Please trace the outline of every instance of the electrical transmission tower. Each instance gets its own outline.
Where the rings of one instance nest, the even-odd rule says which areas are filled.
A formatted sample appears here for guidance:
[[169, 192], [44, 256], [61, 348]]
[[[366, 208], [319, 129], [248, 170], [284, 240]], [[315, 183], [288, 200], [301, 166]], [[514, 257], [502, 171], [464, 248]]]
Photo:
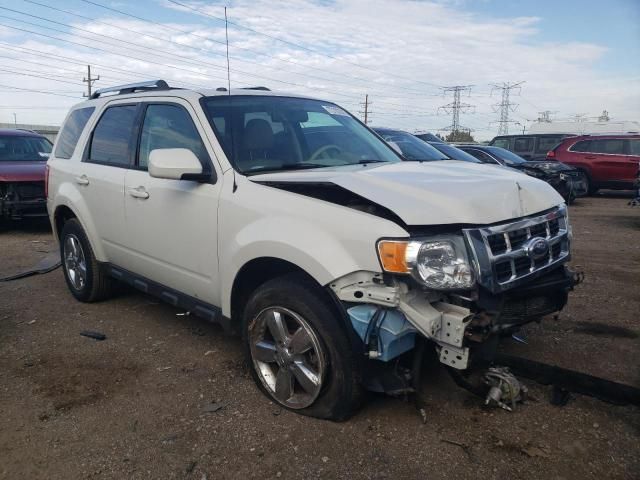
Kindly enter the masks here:
[[444, 95], [448, 93], [453, 93], [453, 102], [439, 107], [438, 114], [441, 109], [446, 113], [452, 115], [452, 122], [449, 126], [439, 129], [443, 131], [458, 132], [462, 131], [471, 132], [472, 130], [466, 127], [461, 127], [459, 119], [460, 113], [466, 113], [476, 107], [470, 104], [461, 102], [461, 93], [467, 91], [470, 93], [472, 85], [459, 85], [457, 86], [441, 87]]
[[598, 121], [602, 122], [606, 122], [610, 120], [610, 117], [607, 110], [603, 110], [601, 115], [598, 117]]
[[363, 116], [363, 120], [365, 124], [366, 125], [370, 123], [370, 117], [371, 113], [369, 109], [371, 105], [371, 104], [368, 99], [368, 94], [366, 94], [365, 97], [365, 101], [359, 104], [361, 105], [363, 109], [359, 113]]
[[491, 93], [492, 95], [494, 90], [501, 90], [501, 102], [493, 105], [494, 112], [500, 112], [500, 119], [496, 122], [491, 123], [499, 123], [498, 135], [508, 135], [509, 123], [516, 123], [515, 121], [509, 120], [509, 113], [515, 111], [517, 107], [517, 104], [511, 102], [510, 99], [511, 90], [518, 89], [518, 94], [522, 86], [521, 85], [526, 82], [522, 81], [517, 83], [505, 82], [501, 84], [492, 84], [492, 89]]
[[100, 79], [100, 76], [94, 77], [91, 76], [91, 66], [87, 64], [87, 77], [83, 78], [83, 82], [88, 84], [87, 85], [87, 92], [82, 96], [88, 97], [90, 98], [92, 94], [92, 90], [93, 84], [96, 81]]
[[553, 111], [545, 110], [547, 111], [538, 112], [539, 116], [537, 119], [538, 124], [539, 123], [550, 123], [552, 122], [551, 115], [552, 115], [558, 112], [557, 111]]

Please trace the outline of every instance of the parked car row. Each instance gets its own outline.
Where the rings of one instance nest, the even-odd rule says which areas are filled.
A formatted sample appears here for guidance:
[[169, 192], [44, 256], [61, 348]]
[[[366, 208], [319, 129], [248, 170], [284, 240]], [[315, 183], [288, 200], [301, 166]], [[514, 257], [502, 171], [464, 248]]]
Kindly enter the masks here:
[[407, 160], [445, 160], [449, 159], [502, 166], [512, 168], [549, 183], [565, 200], [569, 204], [577, 197], [587, 193], [587, 182], [584, 174], [580, 171], [558, 162], [542, 161], [528, 161], [503, 148], [475, 144], [465, 145], [452, 145], [433, 135], [429, 134], [412, 135], [402, 131], [384, 128], [373, 129], [388, 142], [396, 147]]
[[587, 189], [590, 194], [596, 193], [600, 188], [629, 190], [633, 188], [635, 177], [640, 160], [640, 135], [636, 134], [599, 135], [539, 134], [498, 136], [491, 140], [490, 145], [504, 148], [528, 160], [543, 160], [560, 162], [578, 169], [582, 174]]

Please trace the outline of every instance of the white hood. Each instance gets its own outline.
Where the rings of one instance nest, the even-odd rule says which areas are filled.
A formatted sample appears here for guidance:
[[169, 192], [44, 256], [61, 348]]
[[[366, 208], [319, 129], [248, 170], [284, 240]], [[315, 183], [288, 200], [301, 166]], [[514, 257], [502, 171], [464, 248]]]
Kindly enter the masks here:
[[513, 170], [500, 167], [452, 160], [453, 161], [407, 162], [334, 167], [300, 171], [278, 172], [251, 176], [249, 180], [263, 182], [329, 182], [349, 190], [394, 212], [408, 225], [434, 225], [464, 223], [469, 224], [489, 224], [538, 213], [563, 203], [562, 197], [547, 183]]

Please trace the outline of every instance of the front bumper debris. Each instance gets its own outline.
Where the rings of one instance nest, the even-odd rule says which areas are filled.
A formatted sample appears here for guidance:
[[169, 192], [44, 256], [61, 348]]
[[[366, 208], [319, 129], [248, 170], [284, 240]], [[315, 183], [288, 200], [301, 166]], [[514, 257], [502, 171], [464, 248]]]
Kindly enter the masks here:
[[47, 216], [46, 198], [44, 191], [44, 182], [14, 182], [0, 184], [0, 219], [19, 219], [29, 217], [42, 217]]

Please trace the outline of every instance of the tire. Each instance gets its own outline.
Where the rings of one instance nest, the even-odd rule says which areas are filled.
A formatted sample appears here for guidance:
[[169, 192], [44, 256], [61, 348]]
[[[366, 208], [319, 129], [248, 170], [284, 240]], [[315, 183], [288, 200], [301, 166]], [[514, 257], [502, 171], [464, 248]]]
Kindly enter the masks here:
[[[364, 391], [359, 381], [360, 372], [346, 333], [339, 317], [324, 291], [308, 278], [300, 274], [289, 274], [269, 281], [258, 287], [248, 300], [242, 316], [243, 340], [246, 355], [254, 381], [265, 395], [285, 408], [311, 417], [340, 421], [348, 419], [360, 406], [364, 397]], [[279, 342], [282, 332], [288, 338]], [[309, 378], [319, 379], [319, 384], [312, 382]], [[284, 329], [273, 328], [278, 324], [283, 325]], [[305, 349], [300, 346], [310, 347], [305, 353], [300, 353]]]
[[77, 219], [73, 218], [64, 223], [60, 236], [60, 251], [62, 267], [67, 285], [73, 296], [78, 300], [84, 302], [96, 302], [107, 298], [111, 296], [115, 281], [107, 275], [104, 268], [96, 259], [89, 241], [82, 227]]
[[593, 186], [592, 181], [589, 175], [586, 171], [582, 170], [582, 171], [586, 185], [587, 193], [588, 196], [592, 196], [596, 194], [597, 193], [599, 189], [598, 188]]

